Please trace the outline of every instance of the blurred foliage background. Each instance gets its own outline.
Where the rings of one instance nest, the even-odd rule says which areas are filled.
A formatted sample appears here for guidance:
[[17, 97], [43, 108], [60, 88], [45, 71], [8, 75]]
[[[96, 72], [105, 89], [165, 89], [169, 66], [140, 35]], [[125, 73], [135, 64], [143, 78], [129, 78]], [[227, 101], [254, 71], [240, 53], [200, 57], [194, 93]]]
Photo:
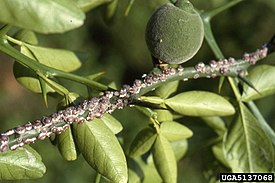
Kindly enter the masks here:
[[[129, 2], [120, 0], [116, 14], [110, 21], [103, 17], [106, 12], [106, 5], [101, 6], [87, 13], [85, 24], [80, 28], [63, 34], [45, 35], [38, 35], [40, 44], [49, 47], [69, 49], [78, 52], [83, 59], [83, 66], [76, 73], [82, 75], [87, 75], [103, 71], [106, 73], [103, 82], [108, 83], [112, 81], [119, 87], [125, 84], [129, 84], [136, 78], [140, 78], [143, 73], [149, 72], [152, 68], [151, 59], [144, 40], [144, 33], [146, 24], [153, 11], [161, 4], [168, 2], [164, 0], [136, 0], [128, 16], [123, 16]], [[225, 56], [238, 58], [245, 52], [253, 51], [271, 38], [275, 31], [275, 0], [251, 0], [245, 1], [214, 18], [212, 23], [214, 34]], [[0, 70], [0, 106], [1, 132], [18, 125], [51, 113], [56, 110], [57, 100], [50, 97], [49, 108], [46, 107], [41, 96], [32, 93], [19, 85], [14, 78], [12, 70], [13, 60], [0, 52], [1, 65]], [[189, 149], [185, 158], [181, 160], [178, 166], [179, 182], [209, 182], [209, 176], [218, 171], [219, 163], [215, 161], [210, 148], [211, 139], [215, 137], [215, 133], [208, 128], [200, 119], [183, 117], [180, 121], [190, 127], [195, 134], [189, 141]], [[60, 156], [56, 147], [52, 145], [48, 139], [43, 142], [38, 142], [32, 146], [40, 153], [47, 168], [47, 173], [43, 178], [36, 180], [19, 181], [22, 182], [64, 182], [68, 183], [81, 182], [93, 182], [95, 173], [89, 165], [85, 162], [81, 156], [74, 162], [67, 162]], [[135, 134], [142, 128], [148, 124], [148, 120], [139, 112], [131, 108], [127, 108], [123, 110], [115, 112], [114, 116], [123, 123], [124, 129], [121, 134], [126, 151]], [[218, 77], [217, 79], [204, 79], [194, 80], [182, 83], [179, 90], [184, 91], [199, 89], [217, 92]], [[275, 129], [275, 95], [256, 101], [261, 111], [271, 126]], [[197, 55], [185, 65], [189, 66], [201, 61], [207, 62], [215, 57], [205, 41], [203, 46]], [[218, 6], [227, 0], [210, 0], [206, 1], [190, 0], [198, 10], [207, 10]], [[77, 83], [62, 81], [69, 89], [88, 97], [85, 88]], [[273, 54], [262, 62], [275, 65], [275, 55]], [[230, 89], [225, 86], [223, 92], [229, 93]], [[200, 141], [206, 141], [204, 146], [198, 145]]]

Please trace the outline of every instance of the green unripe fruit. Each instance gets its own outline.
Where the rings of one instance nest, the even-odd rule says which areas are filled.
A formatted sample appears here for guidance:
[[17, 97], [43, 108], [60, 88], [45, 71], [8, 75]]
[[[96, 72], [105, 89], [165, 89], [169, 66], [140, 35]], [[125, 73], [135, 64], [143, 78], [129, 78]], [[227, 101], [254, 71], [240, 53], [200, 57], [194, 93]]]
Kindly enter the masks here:
[[197, 52], [201, 46], [203, 41], [204, 33], [203, 23], [200, 16], [193, 7], [189, 1], [183, 0], [178, 0], [175, 4], [169, 3], [163, 5], [154, 12], [149, 21], [147, 25], [146, 32], [146, 41], [148, 48], [151, 52], [152, 56], [163, 62], [171, 64], [179, 64], [185, 62], [193, 57]]

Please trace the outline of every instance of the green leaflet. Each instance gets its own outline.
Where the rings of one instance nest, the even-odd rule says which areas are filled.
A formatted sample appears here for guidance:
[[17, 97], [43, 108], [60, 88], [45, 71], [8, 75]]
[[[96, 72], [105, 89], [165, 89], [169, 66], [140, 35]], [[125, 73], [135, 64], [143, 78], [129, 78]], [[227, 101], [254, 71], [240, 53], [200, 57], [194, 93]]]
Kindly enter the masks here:
[[168, 98], [170, 95], [176, 92], [179, 84], [179, 81], [174, 81], [170, 82], [164, 85], [157, 88], [154, 93], [161, 98], [164, 99]]
[[275, 79], [274, 81], [275, 75], [275, 66], [263, 65], [261, 65], [256, 67], [249, 73], [248, 78], [250, 81], [259, 92], [259, 93], [252, 88], [245, 84], [244, 87], [244, 91], [242, 96], [242, 100], [246, 102], [253, 100], [259, 99], [264, 97], [275, 93]]
[[170, 141], [175, 141], [187, 138], [190, 138], [193, 134], [193, 133], [190, 129], [183, 125], [179, 123], [172, 121], [165, 121], [167, 122], [162, 122], [160, 126], [160, 133], [164, 136]]
[[144, 174], [141, 166], [140, 163], [142, 163], [141, 157], [140, 156], [133, 159], [131, 158], [127, 159], [128, 169], [128, 176], [129, 174], [128, 181], [130, 183], [130, 182], [137, 183], [141, 183], [141, 181], [144, 177]]
[[119, 121], [111, 115], [109, 114], [104, 114], [102, 118], [100, 119], [94, 119], [97, 120], [101, 120], [114, 134], [117, 134], [122, 131], [123, 127]]
[[181, 159], [183, 157], [184, 157], [187, 152], [188, 148], [188, 141], [186, 139], [182, 139], [180, 140], [179, 140], [171, 142], [172, 148], [173, 150], [177, 161]]
[[28, 146], [23, 147], [25, 148], [20, 148], [15, 151], [9, 151], [0, 153], [0, 180], [10, 180], [29, 179], [33, 179], [42, 177], [46, 171], [46, 167], [45, 166], [41, 160], [42, 160], [40, 156], [35, 150]]
[[126, 159], [123, 151], [116, 137], [110, 129], [101, 121], [95, 120], [96, 121], [86, 122], [81, 125], [75, 125], [74, 136], [78, 147], [83, 156], [88, 163], [99, 173], [113, 182], [118, 183], [126, 183], [128, 178]]
[[72, 161], [77, 159], [77, 152], [76, 145], [75, 145], [71, 129], [71, 127], [69, 127], [66, 131], [56, 136], [57, 144], [59, 151], [63, 158], [68, 161]]
[[228, 165], [228, 162], [226, 158], [225, 157], [223, 149], [223, 143], [220, 142], [212, 146], [212, 151], [217, 160], [218, 160], [225, 166], [229, 168], [231, 167]]
[[155, 111], [157, 115], [157, 119], [159, 122], [168, 121], [172, 121], [173, 119], [174, 118], [172, 113], [170, 113], [172, 112], [168, 110], [156, 109], [157, 110], [153, 110]]
[[142, 130], [137, 134], [130, 147], [129, 154], [129, 155], [133, 157], [141, 155], [145, 153], [150, 150], [157, 136], [156, 132], [154, 129], [150, 128], [146, 128]]
[[140, 179], [139, 175], [136, 174], [133, 170], [129, 169], [128, 170], [129, 178], [129, 182], [134, 183], [141, 183], [141, 177]]
[[7, 0], [1, 0], [0, 3], [1, 10], [0, 13], [0, 21], [4, 23], [10, 24], [15, 26], [42, 33], [61, 33], [70, 30], [74, 29], [82, 25], [85, 18], [85, 14], [81, 11], [73, 1], [67, 0], [41, 0], [37, 1]]
[[18, 83], [19, 83], [26, 88], [33, 92], [38, 93], [42, 93], [41, 85], [43, 85], [43, 92], [47, 92], [46, 93], [50, 92], [54, 92], [56, 90], [52, 89], [49, 85], [44, 85], [45, 84], [45, 83], [43, 80], [44, 83], [40, 83], [40, 82], [37, 78], [36, 74], [32, 71], [26, 67], [16, 62], [14, 62], [13, 68], [13, 72], [16, 79]]
[[[70, 161], [76, 160], [78, 156], [78, 150], [75, 143], [72, 130], [72, 125], [79, 125], [77, 124], [71, 124], [68, 129], [60, 134], [57, 134], [55, 140], [57, 144], [58, 149], [61, 155], [65, 160]], [[77, 104], [80, 97], [77, 93], [75, 93], [71, 92], [73, 93], [68, 93], [68, 95], [61, 100], [58, 104], [57, 109], [60, 110], [64, 109], [65, 108], [71, 104]]]
[[227, 100], [220, 96], [214, 93], [202, 91], [189, 91], [191, 92], [187, 92], [181, 93], [171, 98], [165, 100], [165, 104], [167, 105], [176, 112], [177, 112], [184, 115], [195, 116], [226, 116], [231, 115], [235, 113], [235, 110], [231, 103], [230, 104]]
[[74, 52], [66, 50], [60, 49], [56, 49], [43, 47], [30, 45], [28, 44], [24, 44], [30, 51], [35, 59], [39, 62], [43, 64], [66, 72], [70, 72], [74, 71], [80, 67], [81, 66], [81, 62], [80, 61]]
[[[186, 139], [183, 139], [179, 140], [171, 142], [170, 143], [174, 152], [176, 160], [178, 161], [179, 160], [183, 157], [184, 157], [187, 152], [188, 148], [188, 141]], [[150, 154], [147, 159], [146, 163], [148, 163], [148, 164], [153, 162], [153, 159], [152, 154]]]
[[38, 40], [34, 32], [29, 30], [23, 29], [21, 30], [20, 30], [17, 32], [16, 33], [14, 36], [14, 38], [23, 42], [28, 43], [34, 45], [38, 44]]
[[140, 182], [145, 183], [155, 183], [162, 182], [161, 178], [156, 170], [156, 168], [153, 162], [154, 161], [147, 162], [149, 161], [146, 161], [142, 158], [140, 156], [129, 160], [129, 183], [136, 183]]
[[275, 146], [272, 141], [275, 137], [274, 133], [271, 133], [272, 129], [268, 130], [265, 126], [258, 121], [256, 119], [246, 107], [243, 103], [240, 103], [240, 113], [236, 121], [233, 122], [225, 136], [223, 146], [225, 157], [227, 161], [233, 172], [273, 172], [275, 164]]
[[163, 135], [159, 134], [157, 137], [152, 150], [154, 163], [159, 174], [162, 177], [163, 181], [163, 182], [172, 183], [176, 183], [177, 181], [177, 168], [176, 159], [172, 148], [170, 143], [169, 142]]
[[84, 99], [78, 94], [73, 92], [69, 92], [65, 94], [67, 95], [63, 97], [65, 98], [62, 98], [62, 100], [60, 100], [57, 106], [57, 110], [61, 110], [64, 109], [70, 105], [77, 105], [83, 101]]
[[[140, 179], [141, 177], [143, 181], [141, 181], [146, 183], [157, 182], [164, 182], [158, 179], [160, 179], [159, 175], [156, 171], [156, 167], [154, 166], [154, 162], [153, 158], [154, 154], [151, 153], [146, 160], [140, 160], [140, 157], [136, 158], [135, 158], [140, 166], [141, 167], [133, 166], [129, 167], [136, 171], [134, 172], [139, 175]], [[168, 148], [172, 147], [176, 160], [180, 160], [186, 153], [188, 149], [188, 143], [186, 139], [182, 139], [180, 140], [171, 142]], [[130, 179], [133, 179], [138, 175], [131, 175], [134, 176]], [[173, 157], [171, 159], [173, 162]], [[139, 169], [142, 169], [142, 172], [140, 172], [141, 170]], [[165, 171], [165, 169], [162, 170]]]
[[[73, 71], [77, 69], [81, 66], [81, 62], [75, 54], [74, 52], [66, 50], [58, 49], [47, 48], [25, 44], [20, 47], [21, 53], [45, 65], [64, 71], [69, 72]], [[15, 61], [13, 71], [16, 78], [19, 83], [28, 89], [36, 93], [43, 93], [45, 99], [45, 93], [52, 92], [56, 91], [42, 80], [38, 80], [36, 73], [16, 62]]]
[[225, 131], [226, 133], [226, 128], [225, 123], [222, 118], [217, 116], [212, 116], [214, 117], [202, 117], [202, 120], [210, 127], [219, 135], [221, 136], [224, 135]]
[[112, 2], [112, 0], [74, 0], [77, 4], [79, 8], [80, 8], [85, 12], [87, 12], [96, 7], [100, 5], [105, 3]]
[[164, 100], [161, 98], [157, 96], [142, 96], [138, 98], [140, 99], [140, 100], [144, 102], [148, 102], [154, 104], [160, 105], [163, 104]]
[[110, 24], [111, 23], [115, 20], [116, 15], [118, 11], [117, 12], [118, 8], [118, 4], [119, 0], [112, 0], [112, 2], [108, 3], [105, 7], [104, 14], [104, 18], [105, 22]]

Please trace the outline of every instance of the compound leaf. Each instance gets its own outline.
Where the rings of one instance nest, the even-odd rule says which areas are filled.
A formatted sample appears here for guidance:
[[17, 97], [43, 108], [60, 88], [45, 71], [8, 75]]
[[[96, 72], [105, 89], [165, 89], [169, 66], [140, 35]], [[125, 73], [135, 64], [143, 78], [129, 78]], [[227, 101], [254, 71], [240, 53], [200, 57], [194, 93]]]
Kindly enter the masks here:
[[274, 132], [267, 130], [266, 125], [260, 123], [251, 113], [244, 104], [240, 103], [240, 113], [236, 121], [234, 121], [224, 138], [224, 148], [223, 146], [225, 157], [233, 172], [270, 172], [274, 171], [275, 157], [275, 145], [274, 141], [275, 137]]

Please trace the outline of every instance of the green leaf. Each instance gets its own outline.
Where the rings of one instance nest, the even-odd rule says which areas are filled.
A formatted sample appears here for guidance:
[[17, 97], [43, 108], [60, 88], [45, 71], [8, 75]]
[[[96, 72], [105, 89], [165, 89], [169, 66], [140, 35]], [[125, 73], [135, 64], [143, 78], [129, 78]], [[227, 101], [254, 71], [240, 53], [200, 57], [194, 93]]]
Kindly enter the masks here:
[[[67, 50], [57, 49], [46, 48], [24, 44], [21, 48], [21, 53], [41, 63], [54, 68], [65, 71], [65, 72], [69, 72], [73, 71], [77, 69], [81, 66], [81, 63], [77, 57], [73, 52]], [[45, 87], [43, 85], [44, 83], [39, 81], [37, 77], [37, 73], [35, 73], [27, 68], [15, 62], [14, 67], [14, 74], [18, 82], [25, 87], [30, 90], [36, 93], [42, 93], [41, 85], [43, 88], [44, 100], [45, 98], [45, 94], [49, 92], [55, 92], [57, 88], [62, 88], [62, 87], [56, 83], [52, 82], [51, 83], [58, 87], [56, 88], [51, 87], [48, 82]]]
[[100, 5], [110, 2], [112, 2], [112, 0], [75, 0], [73, 1], [77, 1], [76, 2], [78, 6], [79, 7], [85, 12], [87, 12], [91, 10]]
[[126, 159], [123, 151], [116, 137], [113, 133], [105, 124], [98, 120], [95, 120], [90, 122], [86, 122], [81, 125], [75, 125], [74, 136], [78, 147], [80, 151], [85, 159], [96, 171], [104, 176], [113, 182], [118, 183], [126, 183], [128, 178], [127, 169]]
[[252, 88], [247, 85], [244, 85], [244, 91], [242, 96], [242, 100], [246, 102], [249, 101], [259, 99], [269, 95], [275, 94], [275, 79], [274, 81], [275, 75], [275, 66], [263, 65], [261, 65], [256, 67], [249, 73], [248, 78], [250, 81], [259, 92], [259, 93]]
[[134, 183], [141, 183], [141, 178], [132, 170], [130, 168], [128, 172], [129, 176], [129, 182]]
[[188, 148], [188, 141], [186, 139], [183, 139], [179, 140], [171, 142], [172, 147], [177, 161], [181, 159], [187, 152]]
[[[16, 62], [14, 62], [13, 68], [13, 72], [16, 79], [18, 83], [25, 87], [33, 92], [37, 93], [41, 93], [42, 92], [41, 88], [41, 84], [37, 77], [37, 75], [32, 71], [26, 67]], [[48, 93], [49, 92], [54, 92], [56, 91], [49, 86], [47, 84], [44, 89], [44, 92]]]
[[69, 95], [69, 91], [63, 86], [45, 76], [45, 75], [38, 70], [37, 72], [36, 72], [39, 77], [40, 78], [48, 85], [61, 95], [64, 96], [64, 95], [67, 96]]
[[[76, 70], [77, 69], [81, 66], [81, 62], [80, 61], [74, 52], [66, 50], [60, 49], [55, 49], [42, 47], [25, 44], [25, 45], [30, 51], [35, 59], [36, 60], [41, 63], [48, 66], [67, 72], [71, 72]], [[30, 54], [26, 55], [29, 56], [29, 55]]]
[[157, 135], [155, 130], [151, 128], [146, 128], [142, 130], [137, 134], [130, 147], [129, 154], [129, 155], [133, 157], [141, 155], [149, 151], [153, 144], [155, 140]]
[[163, 99], [166, 99], [167, 98], [172, 94], [176, 92], [179, 84], [179, 81], [172, 81], [174, 82], [170, 82], [164, 85], [159, 87], [155, 90], [155, 94]]
[[57, 110], [62, 110], [69, 106], [70, 105], [77, 105], [81, 103], [84, 99], [85, 98], [83, 98], [78, 94], [73, 92], [69, 92], [68, 94], [67, 92], [67, 95], [59, 101], [57, 106]]
[[163, 182], [172, 183], [176, 183], [177, 181], [177, 168], [176, 159], [172, 148], [170, 143], [169, 142], [163, 135], [159, 134], [156, 139], [155, 143], [154, 144], [152, 154], [153, 152], [153, 157], [154, 163], [159, 174], [163, 180]]
[[133, 158], [128, 158], [127, 160], [128, 168], [128, 172], [129, 176], [128, 181], [130, 183], [141, 183], [144, 178], [144, 174], [140, 163], [143, 163], [141, 159], [141, 157], [139, 157], [132, 159]]
[[218, 160], [225, 166], [229, 168], [230, 168], [230, 167], [226, 158], [225, 157], [223, 149], [223, 143], [220, 142], [212, 146], [212, 151], [217, 160]]
[[153, 104], [157, 104], [158, 105], [163, 103], [165, 101], [163, 99], [157, 96], [141, 96], [139, 99], [144, 102], [148, 102]]
[[159, 122], [168, 121], [172, 121], [173, 119], [173, 113], [172, 115], [171, 111], [167, 110], [157, 109], [155, 110], [153, 111], [155, 111], [157, 115], [157, 119]]
[[30, 44], [34, 45], [38, 44], [38, 40], [34, 32], [29, 30], [23, 29], [22, 29], [17, 32], [16, 33], [14, 36], [14, 38], [24, 42], [26, 43], [30, 43]]
[[230, 104], [227, 100], [220, 96], [214, 93], [202, 91], [189, 91], [191, 92], [187, 92], [181, 93], [171, 98], [165, 100], [165, 104], [167, 105], [176, 112], [177, 112], [184, 115], [193, 116], [226, 116], [231, 115], [235, 113], [235, 110], [231, 103]]
[[[133, 166], [132, 159], [129, 160], [129, 165], [134, 172], [135, 175], [128, 174], [132, 176], [133, 177], [129, 177], [129, 183], [132, 183], [131, 179], [138, 182], [140, 178], [142, 181], [140, 182], [145, 183], [155, 183], [162, 182], [161, 178], [156, 170], [156, 168], [153, 162], [154, 161], [148, 162], [144, 161], [144, 159], [143, 158], [139, 156], [134, 159], [134, 161], [136, 165]], [[138, 180], [136, 176], [140, 177], [139, 178]]]
[[160, 126], [160, 133], [164, 136], [170, 141], [175, 141], [183, 139], [190, 138], [193, 134], [193, 133], [190, 129], [183, 125], [179, 123], [172, 121], [165, 121], [167, 122], [162, 122]]
[[114, 134], [117, 134], [122, 131], [123, 127], [119, 121], [111, 115], [109, 114], [104, 114], [102, 118], [100, 119], [94, 119], [97, 120], [101, 120]]
[[73, 1], [67, 0], [45, 0], [33, 1], [11, 0], [1, 0], [0, 3], [1, 10], [0, 13], [0, 20], [1, 22], [42, 33], [62, 33], [66, 31], [74, 29], [82, 25], [85, 18], [85, 14], [79, 9]]
[[75, 145], [71, 129], [71, 127], [70, 126], [67, 130], [60, 134], [56, 136], [57, 144], [59, 151], [63, 158], [68, 161], [72, 161], [77, 159], [77, 152], [76, 145]]
[[110, 23], [114, 20], [116, 13], [118, 9], [118, 0], [112, 0], [112, 2], [111, 2], [105, 6], [104, 17], [105, 22]]
[[46, 171], [46, 166], [42, 163], [40, 155], [35, 151], [35, 150], [28, 146], [23, 147], [25, 148], [20, 148], [15, 151], [9, 151], [0, 153], [0, 180], [10, 180], [29, 179], [33, 179], [42, 177]]
[[214, 130], [217, 134], [221, 136], [224, 135], [224, 134], [226, 131], [227, 130], [225, 126], [225, 123], [222, 118], [217, 116], [212, 116], [214, 117], [202, 117], [203, 121]]
[[270, 131], [266, 130], [266, 126], [262, 124], [258, 121], [256, 119], [245, 106], [243, 103], [240, 103], [240, 113], [236, 121], [234, 121], [224, 138], [224, 153], [227, 161], [231, 168], [233, 172], [273, 172], [275, 164], [275, 145], [272, 141], [275, 137], [274, 133], [270, 133]]

